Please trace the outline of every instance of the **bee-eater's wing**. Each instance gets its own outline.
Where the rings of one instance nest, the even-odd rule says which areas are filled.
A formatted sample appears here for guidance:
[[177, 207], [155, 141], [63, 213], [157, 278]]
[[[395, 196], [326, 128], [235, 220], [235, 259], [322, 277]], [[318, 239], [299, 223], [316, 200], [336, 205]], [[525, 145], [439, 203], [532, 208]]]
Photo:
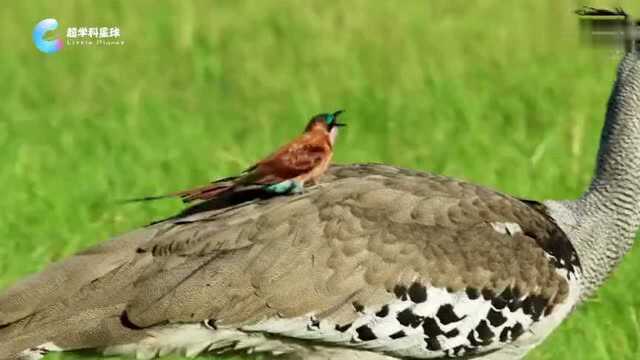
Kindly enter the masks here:
[[329, 146], [321, 142], [307, 143], [299, 142], [295, 142], [287, 146], [268, 158], [260, 162], [253, 172], [259, 175], [257, 179], [253, 179], [252, 183], [257, 184], [271, 184], [276, 183], [302, 175], [311, 171], [322, 163], [330, 154], [331, 150]]
[[179, 196], [184, 203], [189, 203], [197, 200], [204, 201], [212, 199], [223, 193], [236, 189], [239, 190], [246, 190], [246, 185], [260, 184], [254, 180], [262, 178], [260, 174], [254, 170], [259, 166], [255, 165], [249, 169], [240, 176], [236, 177], [230, 177], [218, 180], [204, 186], [173, 193], [173, 196]]

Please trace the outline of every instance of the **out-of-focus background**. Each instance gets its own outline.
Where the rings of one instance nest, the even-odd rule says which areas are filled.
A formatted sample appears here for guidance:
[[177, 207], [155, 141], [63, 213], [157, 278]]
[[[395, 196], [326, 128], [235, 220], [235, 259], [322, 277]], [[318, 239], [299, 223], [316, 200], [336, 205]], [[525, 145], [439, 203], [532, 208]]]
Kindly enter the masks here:
[[[235, 173], [300, 132], [310, 115], [345, 108], [343, 120], [349, 124], [338, 140], [335, 159], [339, 163], [380, 162], [460, 177], [526, 198], [577, 198], [591, 177], [605, 106], [620, 55], [610, 49], [593, 50], [579, 40], [578, 21], [572, 11], [585, 2], [569, 1], [408, 1], [177, 1], [148, 1], [105, 1], [13, 2], [4, 4], [0, 16], [0, 190], [0, 288], [74, 252], [180, 210], [181, 203], [172, 200], [140, 204], [118, 205], [120, 199], [173, 191]], [[640, 254], [636, 248], [603, 289], [527, 359], [640, 359], [640, 282]], [[46, 55], [36, 50], [30, 38], [34, 25], [44, 18], [56, 18], [61, 26], [51, 35], [64, 39], [67, 27], [119, 27], [124, 45], [98, 46], [67, 45], [58, 53]], [[609, 6], [621, 5], [640, 16], [640, 4], [598, 1], [590, 5]], [[79, 355], [51, 355], [50, 359], [76, 359]]]

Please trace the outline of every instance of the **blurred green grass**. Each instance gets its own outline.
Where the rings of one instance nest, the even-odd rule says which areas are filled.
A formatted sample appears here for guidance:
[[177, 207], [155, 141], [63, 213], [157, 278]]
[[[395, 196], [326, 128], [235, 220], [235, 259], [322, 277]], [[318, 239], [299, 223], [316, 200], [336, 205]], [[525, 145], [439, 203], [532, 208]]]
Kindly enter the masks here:
[[[592, 50], [579, 43], [575, 10], [581, 3], [574, 1], [524, 1], [506, 6], [502, 1], [334, 1], [300, 2], [292, 0], [274, 2], [240, 1], [207, 1], [11, 2], [0, 13], [0, 77], [0, 189], [0, 288], [76, 251], [177, 211], [181, 206], [173, 201], [123, 206], [114, 203], [120, 199], [175, 190], [234, 173], [299, 132], [311, 114], [345, 108], [348, 127], [339, 138], [335, 162], [382, 162], [460, 177], [527, 198], [576, 198], [591, 177], [603, 114], [619, 55], [609, 50]], [[636, 247], [596, 298], [580, 308], [543, 346], [535, 350], [527, 359], [636, 359], [640, 357], [639, 284], [634, 278], [640, 266], [640, 256]], [[126, 45], [105, 47], [67, 47], [52, 56], [37, 52], [30, 39], [33, 25], [47, 17], [57, 18], [63, 30], [71, 26], [119, 26]], [[51, 355], [52, 359], [74, 359], [77, 355]], [[622, 2], [633, 14], [640, 6]], [[590, 5], [619, 5], [600, 1]]]

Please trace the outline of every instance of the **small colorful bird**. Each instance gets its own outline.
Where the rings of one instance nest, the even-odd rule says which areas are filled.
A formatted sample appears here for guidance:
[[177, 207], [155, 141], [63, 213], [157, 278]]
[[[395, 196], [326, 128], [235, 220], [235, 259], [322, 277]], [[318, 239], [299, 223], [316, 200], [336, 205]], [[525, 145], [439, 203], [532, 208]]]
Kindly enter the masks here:
[[209, 200], [228, 192], [242, 187], [260, 185], [266, 192], [277, 194], [301, 193], [306, 182], [314, 183], [325, 172], [329, 165], [333, 154], [333, 148], [338, 132], [338, 128], [347, 125], [338, 122], [337, 118], [344, 110], [340, 110], [335, 112], [316, 115], [309, 121], [303, 133], [291, 142], [281, 147], [277, 151], [245, 170], [238, 176], [221, 179], [204, 186], [159, 196], [148, 197], [130, 200], [135, 201], [153, 200], [171, 197], [179, 197], [186, 203]]

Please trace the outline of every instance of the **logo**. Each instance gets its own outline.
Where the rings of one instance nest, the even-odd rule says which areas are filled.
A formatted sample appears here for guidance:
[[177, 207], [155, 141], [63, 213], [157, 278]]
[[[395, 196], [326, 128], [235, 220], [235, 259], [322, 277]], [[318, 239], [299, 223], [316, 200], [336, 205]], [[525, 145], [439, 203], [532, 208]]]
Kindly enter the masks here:
[[52, 31], [58, 28], [58, 23], [56, 19], [49, 18], [41, 21], [36, 25], [33, 31], [32, 37], [36, 48], [43, 52], [48, 54], [53, 53], [60, 51], [63, 47], [63, 41], [59, 39], [51, 40], [45, 40], [44, 37], [48, 31]]
[[81, 45], [82, 46], [101, 46], [120, 45], [124, 45], [124, 40], [120, 40], [121, 32], [119, 27], [92, 27], [82, 26], [80, 27], [71, 27], [67, 28], [66, 37], [67, 38], [66, 45], [73, 46]]
[[119, 27], [115, 26], [100, 26], [84, 26], [68, 27], [66, 30], [66, 39], [45, 40], [46, 34], [58, 28], [58, 23], [56, 19], [49, 18], [41, 21], [36, 25], [33, 31], [33, 41], [37, 49], [45, 53], [51, 54], [59, 51], [65, 46], [77, 47], [106, 46], [115, 46], [124, 45], [125, 41], [121, 37], [121, 31]]

